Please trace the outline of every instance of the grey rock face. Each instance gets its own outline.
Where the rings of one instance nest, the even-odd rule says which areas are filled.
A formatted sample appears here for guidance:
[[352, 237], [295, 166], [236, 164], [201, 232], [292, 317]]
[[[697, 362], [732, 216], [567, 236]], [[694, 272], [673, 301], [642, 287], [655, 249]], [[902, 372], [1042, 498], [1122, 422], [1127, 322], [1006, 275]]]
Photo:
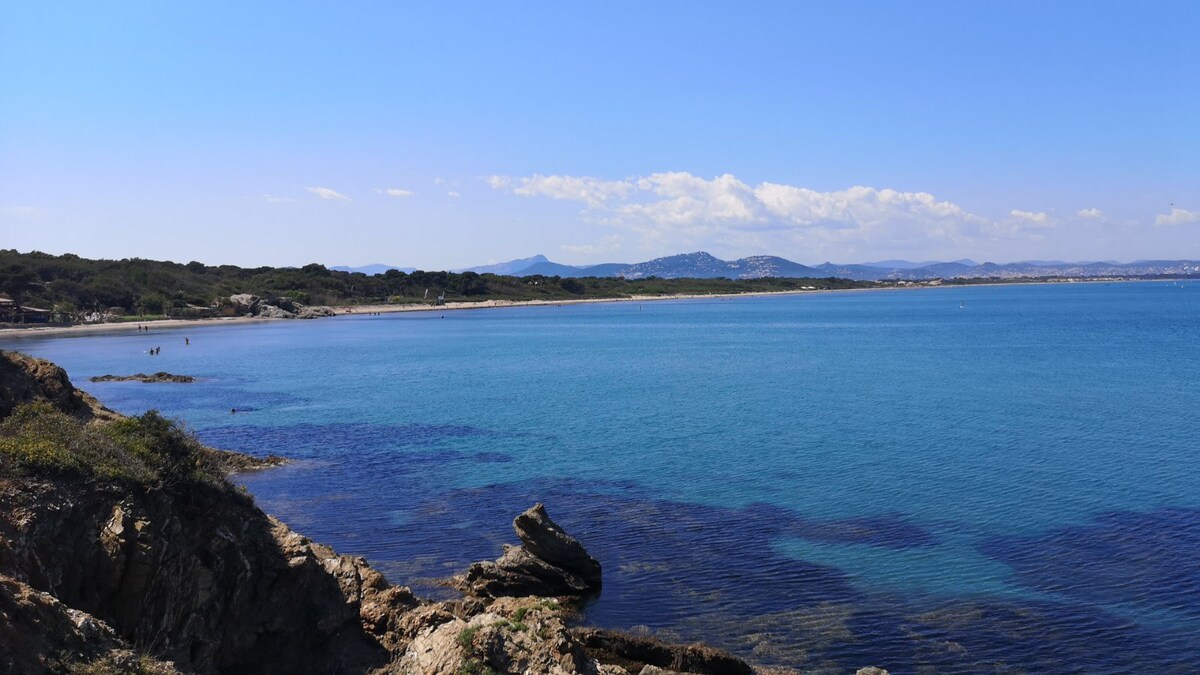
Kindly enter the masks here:
[[560, 596], [585, 596], [598, 592], [601, 587], [601, 564], [590, 556], [579, 542], [564, 531], [550, 519], [540, 502], [514, 519], [514, 528], [523, 546], [508, 547], [500, 558], [493, 562], [474, 563], [455, 584], [465, 593], [479, 597]]

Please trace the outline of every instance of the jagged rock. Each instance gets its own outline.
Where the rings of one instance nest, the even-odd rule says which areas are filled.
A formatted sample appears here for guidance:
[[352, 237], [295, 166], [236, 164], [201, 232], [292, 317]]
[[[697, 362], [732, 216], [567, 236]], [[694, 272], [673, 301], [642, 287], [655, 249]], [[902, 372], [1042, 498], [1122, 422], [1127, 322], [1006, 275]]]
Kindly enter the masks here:
[[236, 311], [241, 314], [252, 314], [256, 312], [260, 301], [259, 297], [249, 294], [236, 294], [229, 296], [229, 302]]
[[296, 314], [296, 318], [301, 319], [310, 319], [335, 316], [335, 312], [332, 308], [325, 306], [308, 306], [300, 309]]
[[599, 662], [619, 665], [631, 672], [641, 672], [647, 665], [683, 673], [718, 673], [732, 675], [753, 675], [753, 670], [747, 663], [728, 653], [702, 644], [680, 645], [667, 643], [651, 638], [635, 636], [615, 631], [589, 628], [580, 628], [572, 631], [574, 636], [584, 647], [588, 654]]
[[286, 465], [290, 463], [288, 459], [277, 455], [271, 454], [262, 457], [258, 457], [243, 453], [206, 447], [205, 450], [219, 468], [228, 475], [239, 473], [265, 470]]
[[455, 585], [466, 594], [482, 597], [557, 596], [585, 596], [598, 592], [601, 586], [601, 568], [599, 562], [590, 556], [579, 542], [567, 534], [548, 517], [543, 505], [539, 503], [517, 517], [512, 524], [523, 546], [506, 546], [503, 555], [493, 562], [473, 563]]
[[262, 304], [258, 308], [257, 316], [266, 318], [270, 318], [291, 319], [296, 317], [295, 313], [286, 310], [274, 305]]
[[576, 675], [622, 674], [626, 671], [603, 666], [587, 655], [568, 630], [558, 605], [539, 598], [502, 598], [494, 601], [481, 612], [467, 618], [455, 618], [424, 631], [415, 638], [393, 672], [426, 675], [454, 675], [465, 672], [531, 673], [554, 675]]
[[[164, 675], [177, 672], [172, 665], [136, 655], [107, 624], [91, 615], [68, 607], [47, 593], [38, 591], [26, 584], [4, 575], [0, 575], [0, 673], [29, 675], [59, 671], [83, 664], [104, 664], [113, 668], [104, 672], [144, 672]], [[136, 671], [129, 667], [135, 664], [142, 670]]]
[[871, 666], [867, 667], [861, 668], [856, 671], [856, 675], [889, 675], [888, 671], [882, 668]]
[[118, 414], [104, 407], [92, 396], [75, 388], [64, 370], [51, 362], [15, 352], [0, 350], [0, 418], [8, 416], [18, 405], [35, 402], [46, 402], [63, 412], [83, 420], [109, 420], [118, 418]]
[[114, 493], [83, 481], [58, 480], [45, 482], [0, 480], [0, 528], [8, 542], [0, 548], [0, 570], [106, 622], [130, 644], [154, 645], [157, 653], [185, 670], [263, 672], [274, 666], [282, 671], [333, 670], [336, 663], [368, 669], [388, 663], [388, 650], [379, 636], [399, 622], [391, 617], [416, 603], [406, 591], [395, 591], [361, 559], [342, 556], [297, 534], [259, 511], [250, 500], [229, 487], [190, 485], [149, 492]]
[[92, 382], [115, 382], [134, 381], [146, 383], [190, 383], [195, 382], [195, 378], [187, 375], [176, 375], [161, 371], [153, 374], [136, 373], [138, 374], [120, 376], [109, 374], [88, 378]]
[[538, 504], [516, 517], [513, 526], [525, 550], [535, 557], [571, 573], [590, 585], [598, 587], [601, 583], [601, 564], [589, 555], [580, 542], [567, 534], [549, 518], [542, 503]]
[[306, 306], [289, 297], [262, 298], [248, 294], [237, 294], [229, 297], [229, 301], [236, 313], [254, 315], [259, 317], [289, 319], [297, 318], [306, 319], [335, 316], [334, 310], [325, 306]]

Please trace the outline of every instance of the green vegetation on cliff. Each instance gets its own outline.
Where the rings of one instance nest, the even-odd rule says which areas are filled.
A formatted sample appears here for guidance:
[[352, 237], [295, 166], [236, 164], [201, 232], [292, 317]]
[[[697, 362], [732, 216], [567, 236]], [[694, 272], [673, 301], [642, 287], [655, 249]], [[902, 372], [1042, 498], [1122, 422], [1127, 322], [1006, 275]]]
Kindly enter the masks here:
[[118, 307], [130, 313], [158, 315], [191, 305], [207, 307], [233, 294], [247, 293], [260, 296], [289, 298], [308, 305], [432, 302], [442, 292], [448, 301], [601, 299], [643, 295], [736, 293], [799, 290], [806, 287], [837, 288], [872, 287], [873, 283], [836, 279], [641, 279], [605, 278], [515, 277], [489, 274], [416, 271], [408, 274], [395, 270], [375, 276], [332, 270], [316, 263], [297, 268], [208, 266], [198, 262], [180, 263], [139, 259], [92, 260], [69, 254], [58, 256], [38, 252], [20, 253], [14, 250], [0, 250], [0, 293], [23, 304], [70, 313]]
[[137, 417], [122, 418], [103, 425], [90, 424], [65, 413], [45, 401], [18, 406], [11, 415], [0, 423], [0, 477], [31, 475], [75, 476], [106, 481], [155, 486], [167, 483], [217, 481], [222, 475], [220, 467], [195, 439], [173, 422], [152, 411]]

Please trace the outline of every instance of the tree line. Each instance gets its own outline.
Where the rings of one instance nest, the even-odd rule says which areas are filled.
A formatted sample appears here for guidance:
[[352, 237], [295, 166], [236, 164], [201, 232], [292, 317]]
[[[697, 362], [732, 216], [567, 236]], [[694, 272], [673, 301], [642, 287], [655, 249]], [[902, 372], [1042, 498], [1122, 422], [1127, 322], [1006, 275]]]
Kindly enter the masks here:
[[409, 273], [393, 270], [377, 275], [332, 270], [316, 263], [298, 267], [268, 267], [246, 268], [230, 265], [210, 266], [196, 261], [181, 263], [134, 258], [118, 260], [88, 259], [73, 254], [55, 255], [39, 252], [20, 253], [14, 250], [0, 250], [0, 293], [20, 304], [69, 314], [118, 308], [128, 313], [158, 315], [189, 306], [209, 307], [234, 294], [247, 293], [260, 296], [287, 298], [306, 305], [338, 305], [430, 302], [443, 293], [447, 301], [519, 300], [589, 298], [607, 298], [680, 293], [731, 293], [797, 289], [807, 287], [837, 288], [870, 287], [872, 283], [835, 279], [669, 279], [649, 278], [632, 280], [616, 277], [563, 278], [556, 276], [517, 277], [469, 272], [417, 271]]

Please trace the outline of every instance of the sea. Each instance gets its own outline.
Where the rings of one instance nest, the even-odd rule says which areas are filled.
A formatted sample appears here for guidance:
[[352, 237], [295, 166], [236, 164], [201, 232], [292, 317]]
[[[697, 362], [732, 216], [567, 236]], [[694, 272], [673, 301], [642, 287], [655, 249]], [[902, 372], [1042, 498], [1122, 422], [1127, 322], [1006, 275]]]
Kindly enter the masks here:
[[[124, 414], [159, 409], [215, 447], [292, 458], [291, 466], [237, 476], [264, 510], [341, 553], [362, 555], [395, 582], [430, 597], [447, 597], [444, 579], [516, 542], [511, 519], [538, 501], [602, 563], [605, 587], [583, 610], [582, 623], [719, 646], [756, 663], [836, 674], [875, 664], [892, 672], [1197, 672], [1200, 653], [1200, 282], [1155, 281], [938, 288], [402, 313], [68, 337], [6, 339], [2, 345], [61, 363], [77, 384]], [[158, 371], [197, 376], [194, 384], [88, 383], [89, 376]]]

